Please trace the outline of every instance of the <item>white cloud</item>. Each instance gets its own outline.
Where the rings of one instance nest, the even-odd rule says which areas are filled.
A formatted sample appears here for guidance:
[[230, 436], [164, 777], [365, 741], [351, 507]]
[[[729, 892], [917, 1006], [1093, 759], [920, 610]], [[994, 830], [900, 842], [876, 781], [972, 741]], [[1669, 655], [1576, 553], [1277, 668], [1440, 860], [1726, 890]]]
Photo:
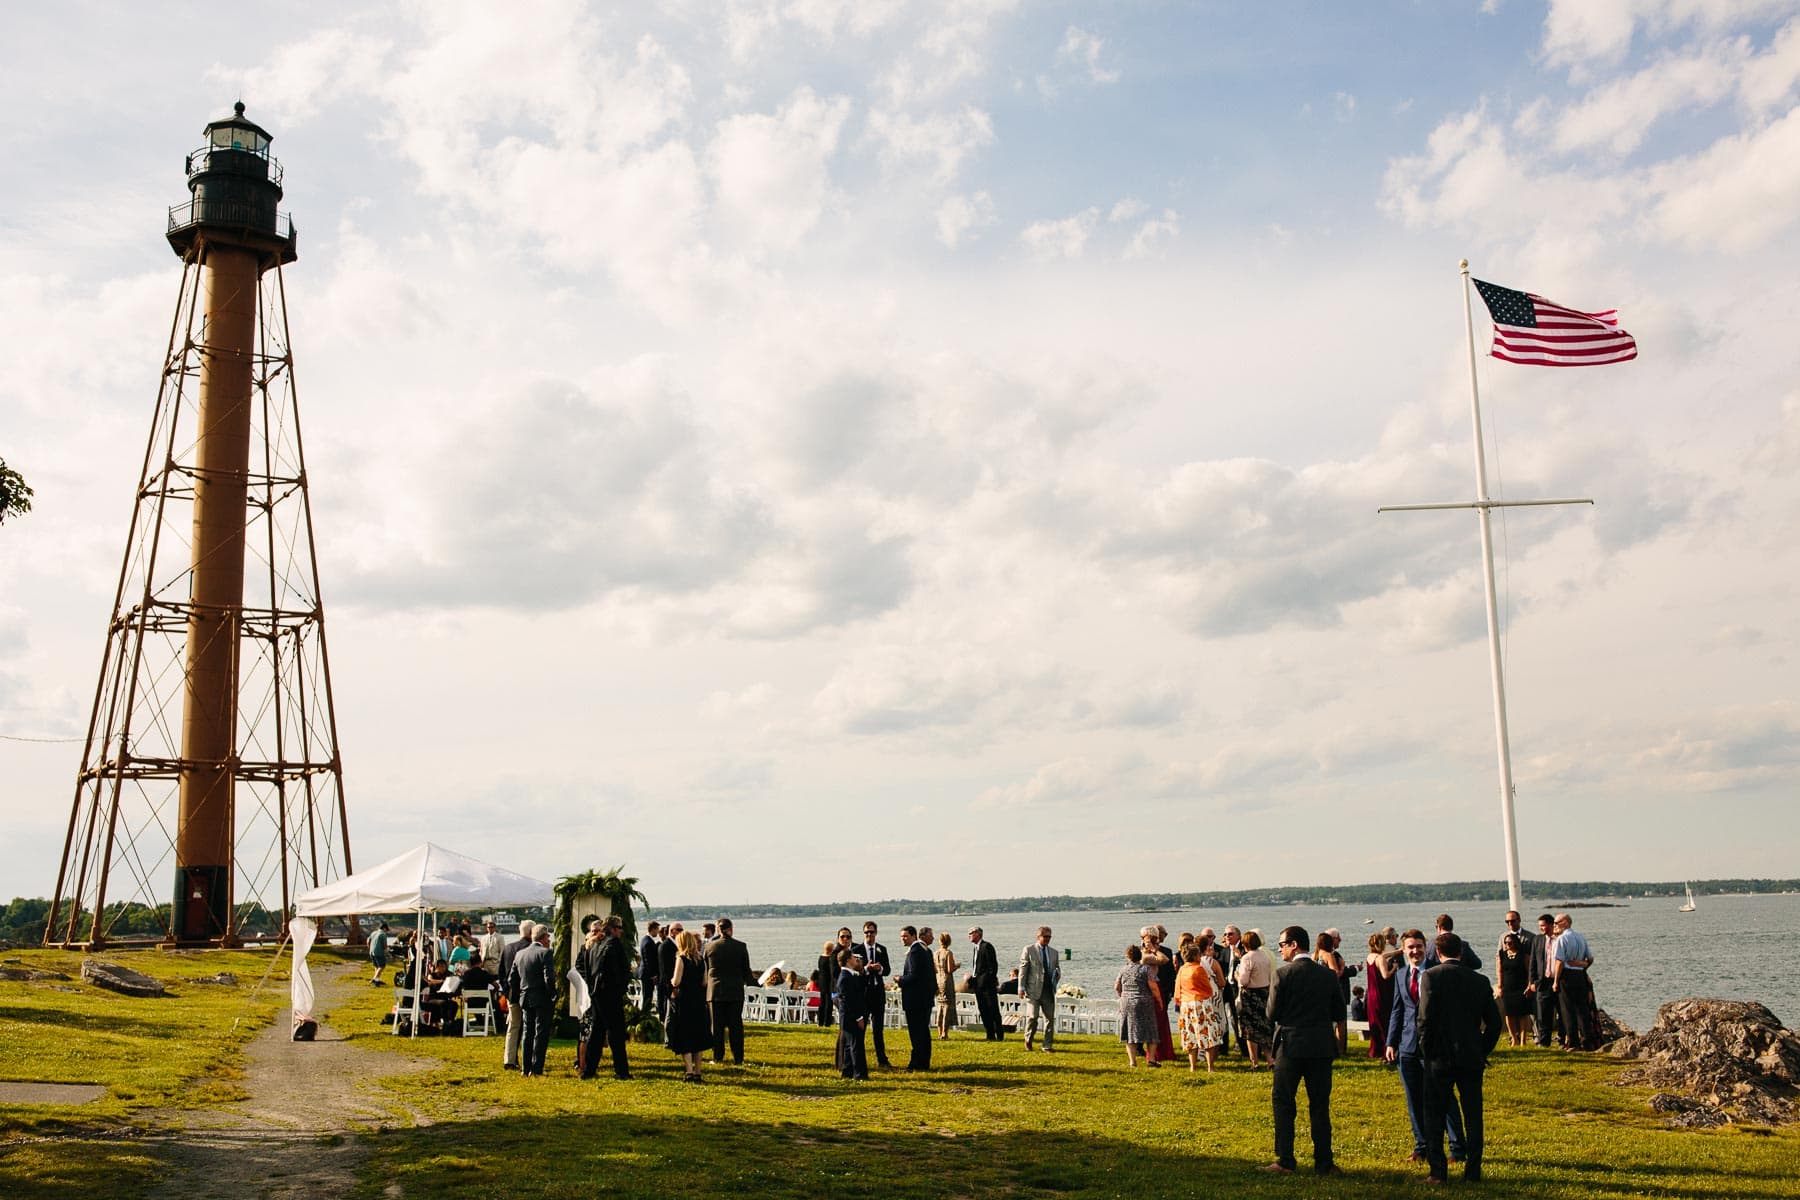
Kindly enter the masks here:
[[820, 730], [828, 734], [864, 736], [906, 735], [929, 730], [933, 737], [987, 735], [999, 725], [1042, 711], [1058, 694], [1059, 671], [1044, 657], [1009, 663], [971, 652], [949, 658], [924, 647], [878, 646], [861, 653], [837, 670], [813, 698], [812, 709]]
[[808, 88], [801, 88], [774, 115], [744, 114], [725, 119], [708, 152], [708, 167], [716, 183], [719, 219], [740, 244], [759, 255], [793, 249], [818, 221], [830, 191], [829, 164], [851, 104], [846, 98], [821, 99]]
[[1178, 215], [1171, 209], [1165, 209], [1160, 216], [1144, 221], [1134, 233], [1122, 256], [1127, 259], [1141, 258], [1149, 255], [1158, 243], [1179, 236], [1180, 228]]
[[936, 103], [960, 87], [980, 78], [988, 69], [987, 44], [996, 21], [1014, 8], [1017, 0], [946, 0], [938, 4], [916, 7], [922, 23], [912, 38], [886, 47], [892, 65], [878, 77], [877, 84], [890, 105], [901, 109]]
[[1035, 809], [1053, 805], [1094, 804], [1117, 798], [1116, 790], [1119, 780], [1119, 764], [1101, 761], [1088, 757], [1070, 757], [1045, 764], [1020, 783], [987, 789], [976, 799], [979, 807], [1013, 809]]
[[935, 215], [939, 240], [946, 246], [955, 247], [982, 229], [995, 224], [996, 218], [994, 202], [986, 191], [978, 191], [970, 195], [958, 195], [947, 197], [939, 206]]
[[287, 126], [305, 121], [315, 115], [323, 103], [346, 94], [354, 95], [372, 90], [380, 79], [393, 45], [389, 40], [357, 28], [326, 28], [292, 44], [276, 47], [266, 61], [252, 68], [230, 69], [216, 65], [207, 72], [209, 78], [230, 85], [246, 101], [247, 115], [266, 126]]
[[1099, 210], [1094, 207], [1065, 218], [1040, 220], [1029, 225], [1020, 233], [1020, 240], [1032, 257], [1042, 261], [1080, 258], [1099, 221]]
[[1551, 64], [1579, 69], [1587, 67], [1591, 60], [1600, 63], [1615, 62], [1625, 56], [1641, 27], [1649, 35], [1660, 36], [1691, 25], [1707, 33], [1733, 28], [1799, 9], [1794, 0], [1551, 0], [1544, 27], [1542, 50]]
[[1665, 57], [1640, 71], [1596, 87], [1558, 116], [1554, 136], [1555, 148], [1564, 154], [1601, 146], [1621, 156], [1639, 147], [1660, 117], [1687, 109], [1711, 106], [1737, 93], [1749, 111], [1764, 113], [1791, 94], [1800, 64], [1800, 21], [1786, 26], [1770, 50], [1757, 56], [1743, 39], [1709, 45], [1696, 54]]
[[1057, 52], [1058, 62], [1070, 64], [1084, 70], [1089, 81], [1102, 86], [1118, 82], [1120, 75], [1116, 69], [1101, 67], [1100, 60], [1105, 45], [1104, 38], [1072, 25], [1067, 28]]
[[868, 136], [876, 143], [881, 160], [891, 172], [921, 165], [926, 167], [933, 182], [946, 185], [957, 176], [965, 160], [994, 143], [995, 139], [991, 118], [985, 111], [966, 106], [960, 112], [939, 112], [918, 118], [903, 112], [880, 110], [870, 113], [867, 125]]
[[1740, 253], [1761, 246], [1790, 229], [1800, 211], [1800, 109], [1795, 109], [1760, 131], [1725, 137], [1692, 159], [1664, 166], [1651, 177], [1656, 203], [1650, 219], [1655, 233], [1693, 248], [1717, 248]]

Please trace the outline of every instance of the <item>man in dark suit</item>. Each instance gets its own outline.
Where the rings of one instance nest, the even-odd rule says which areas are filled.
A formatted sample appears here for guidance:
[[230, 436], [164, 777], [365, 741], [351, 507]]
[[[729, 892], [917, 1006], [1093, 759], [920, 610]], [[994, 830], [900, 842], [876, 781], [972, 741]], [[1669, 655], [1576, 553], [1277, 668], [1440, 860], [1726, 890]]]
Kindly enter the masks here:
[[[1237, 971], [1245, 953], [1242, 942], [1241, 930], [1234, 924], [1228, 924], [1215, 951], [1221, 955], [1221, 965], [1224, 971], [1225, 989], [1224, 995], [1226, 1008], [1233, 1033], [1237, 1034], [1237, 1046], [1240, 1055], [1247, 1055], [1247, 1048], [1237, 1027], [1237, 1017], [1240, 986], [1237, 981]], [[1226, 1043], [1227, 1052], [1231, 1040], [1228, 1036]]]
[[660, 923], [652, 919], [646, 926], [646, 933], [638, 945], [638, 960], [635, 970], [635, 977], [640, 985], [640, 1007], [649, 1012], [654, 1004], [661, 976]]
[[[1472, 970], [1479, 971], [1482, 966], [1482, 961], [1472, 946], [1463, 942], [1462, 964]], [[1438, 916], [1436, 920], [1434, 937], [1447, 932], [1454, 932], [1454, 918], [1446, 913]], [[1436, 950], [1435, 941], [1426, 948], [1425, 968], [1428, 970], [1440, 961]]]
[[1004, 1039], [998, 1000], [998, 978], [997, 951], [984, 937], [980, 926], [969, 929], [969, 941], [975, 945], [974, 959], [970, 977], [979, 1015], [986, 1034], [986, 1040], [995, 1041]]
[[865, 998], [865, 1012], [877, 1063], [884, 1068], [890, 1066], [884, 1043], [884, 1030], [886, 1006], [886, 980], [891, 971], [891, 963], [887, 948], [877, 940], [878, 927], [874, 921], [866, 921], [863, 926], [864, 939], [857, 949], [864, 960], [863, 975], [867, 994]]
[[557, 992], [549, 926], [540, 925], [535, 928], [533, 941], [514, 955], [508, 975], [508, 994], [517, 997], [515, 1012], [521, 1023], [520, 1068], [523, 1075], [541, 1077], [544, 1072]]
[[1538, 1046], [1547, 1048], [1552, 1045], [1553, 1038], [1561, 1034], [1558, 1009], [1558, 999], [1551, 976], [1549, 949], [1554, 937], [1554, 920], [1550, 913], [1544, 913], [1537, 918], [1538, 932], [1532, 939], [1530, 948], [1526, 994], [1531, 997], [1534, 1007], [1535, 1040]]
[[518, 1010], [519, 998], [512, 985], [512, 967], [518, 952], [532, 944], [536, 923], [529, 920], [521, 921], [519, 938], [505, 946], [501, 953], [498, 975], [508, 1007], [503, 1048], [503, 1068], [509, 1070], [519, 1069], [519, 1049], [522, 1032], [522, 1020]]
[[[1395, 991], [1387, 1035], [1385, 1059], [1397, 1066], [1414, 1141], [1411, 1162], [1427, 1162], [1426, 1073], [1420, 1045], [1417, 1021], [1418, 1006], [1422, 997], [1427, 941], [1419, 929], [1409, 929], [1402, 936], [1403, 964], [1396, 970], [1393, 980]], [[1450, 1161], [1461, 1162], [1465, 1157], [1464, 1130], [1460, 1113], [1453, 1108], [1446, 1113]]]
[[846, 947], [837, 953], [840, 985], [835, 995], [839, 1028], [837, 1052], [837, 1064], [843, 1078], [865, 1081], [869, 1078], [863, 1033], [867, 1023], [866, 1005], [868, 993], [862, 982], [863, 961], [859, 950]]
[[1347, 1007], [1335, 972], [1307, 956], [1311, 938], [1305, 929], [1294, 925], [1282, 930], [1278, 944], [1284, 964], [1276, 970], [1269, 997], [1268, 1014], [1274, 1027], [1272, 1097], [1276, 1160], [1263, 1169], [1275, 1174], [1291, 1174], [1297, 1169], [1294, 1148], [1298, 1088], [1303, 1080], [1308, 1093], [1310, 1126], [1315, 1171], [1323, 1176], [1340, 1172], [1333, 1159], [1330, 1107], [1333, 1062], [1339, 1051]]
[[597, 1071], [599, 1045], [603, 1038], [611, 1056], [615, 1077], [623, 1081], [630, 1078], [626, 1044], [624, 1010], [631, 970], [628, 958], [629, 952], [623, 940], [623, 919], [615, 914], [601, 924], [600, 937], [591, 952], [584, 948], [581, 963], [582, 973], [590, 994], [591, 1035], [585, 1052], [583, 1077], [592, 1077]]
[[717, 923], [718, 934], [702, 951], [706, 980], [706, 995], [712, 1029], [714, 1062], [723, 1062], [728, 1038], [734, 1064], [742, 1065], [744, 1053], [743, 1007], [746, 987], [756, 984], [746, 945], [733, 937], [733, 924], [729, 918], [720, 918]]
[[931, 1014], [936, 990], [935, 977], [931, 955], [911, 925], [902, 926], [901, 939], [905, 950], [901, 972], [897, 980], [910, 1044], [908, 1071], [929, 1070], [931, 1055]]
[[659, 964], [659, 975], [655, 998], [656, 1010], [660, 1019], [666, 1022], [675, 965], [678, 955], [675, 936], [684, 930], [678, 921], [664, 925], [658, 946]]
[[1430, 1178], [1440, 1183], [1448, 1180], [1443, 1137], [1448, 1112], [1460, 1101], [1466, 1155], [1463, 1179], [1472, 1182], [1480, 1180], [1484, 1142], [1482, 1084], [1487, 1061], [1504, 1027], [1489, 979], [1461, 963], [1464, 946], [1458, 935], [1446, 931], [1435, 940], [1440, 964], [1424, 973], [1417, 1016], [1420, 1046], [1426, 1072], [1425, 1135]]

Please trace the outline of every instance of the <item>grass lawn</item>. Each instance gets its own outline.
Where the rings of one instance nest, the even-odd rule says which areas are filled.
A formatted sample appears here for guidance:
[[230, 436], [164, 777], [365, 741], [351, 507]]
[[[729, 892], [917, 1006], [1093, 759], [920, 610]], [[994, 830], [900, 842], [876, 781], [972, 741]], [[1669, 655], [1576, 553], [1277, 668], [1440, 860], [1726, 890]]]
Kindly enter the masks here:
[[[366, 1194], [463, 1195], [558, 1198], [602, 1195], [807, 1197], [861, 1192], [880, 1197], [1258, 1195], [1366, 1197], [1427, 1192], [1421, 1169], [1405, 1163], [1411, 1142], [1396, 1074], [1357, 1056], [1339, 1063], [1332, 1095], [1337, 1158], [1348, 1174], [1339, 1179], [1269, 1178], [1255, 1169], [1273, 1159], [1268, 1072], [1251, 1072], [1237, 1059], [1210, 1078], [1173, 1067], [1127, 1069], [1121, 1045], [1103, 1036], [1061, 1039], [1056, 1055], [1027, 1054], [1016, 1038], [992, 1045], [967, 1032], [935, 1044], [934, 1071], [925, 1077], [882, 1071], [869, 1084], [845, 1084], [829, 1068], [831, 1036], [815, 1028], [751, 1027], [745, 1068], [710, 1067], [702, 1085], [684, 1085], [676, 1058], [659, 1046], [632, 1046], [632, 1082], [574, 1080], [571, 1042], [553, 1043], [548, 1078], [530, 1081], [499, 1069], [499, 1039], [420, 1039], [404, 1049], [441, 1059], [442, 1069], [389, 1084], [441, 1118], [435, 1126], [380, 1133]], [[1608, 1086], [1619, 1065], [1605, 1058], [1505, 1049], [1488, 1073], [1488, 1158], [1482, 1194], [1497, 1197], [1764, 1197], [1800, 1195], [1800, 1131], [1662, 1129], [1641, 1091]], [[335, 1018], [338, 1029], [365, 1028], [371, 1044], [401, 1048], [374, 1026], [387, 997], [357, 997]], [[1302, 1099], [1300, 1153], [1303, 1171], [1310, 1157]], [[887, 1043], [904, 1060], [905, 1034], [894, 1030]]]
[[[97, 1083], [107, 1086], [107, 1096], [85, 1105], [0, 1105], [0, 1196], [135, 1195], [153, 1178], [156, 1164], [133, 1140], [147, 1110], [220, 1104], [237, 1098], [242, 1046], [285, 1006], [289, 992], [285, 954], [260, 992], [251, 994], [275, 957], [268, 951], [169, 953], [134, 950], [99, 956], [151, 975], [169, 987], [173, 995], [156, 999], [127, 998], [80, 982], [82, 954], [32, 949], [0, 956], [29, 968], [67, 973], [68, 981], [0, 982], [0, 1081]], [[236, 975], [236, 986], [192, 982], [222, 972]], [[64, 1141], [71, 1134], [90, 1134], [97, 1129], [113, 1131], [115, 1138]]]
[[[570, 1042], [552, 1045], [550, 1078], [529, 1081], [499, 1069], [500, 1039], [395, 1039], [378, 1023], [392, 990], [357, 990], [327, 1021], [369, 1052], [420, 1055], [441, 1065], [379, 1084], [437, 1123], [367, 1134], [374, 1152], [359, 1191], [366, 1197], [809, 1196], [848, 1192], [883, 1197], [1018, 1196], [1372, 1196], [1428, 1194], [1421, 1169], [1404, 1163], [1410, 1141], [1396, 1075], [1358, 1056], [1339, 1063], [1332, 1102], [1341, 1179], [1269, 1178], [1255, 1170], [1272, 1158], [1267, 1072], [1250, 1073], [1236, 1058], [1209, 1079], [1176, 1067], [1127, 1069], [1119, 1043], [1105, 1037], [1064, 1038], [1056, 1055], [1026, 1054], [1016, 1037], [994, 1046], [967, 1032], [935, 1045], [937, 1069], [925, 1077], [882, 1071], [868, 1084], [846, 1084], [829, 1068], [831, 1034], [812, 1028], [750, 1028], [745, 1068], [710, 1067], [703, 1085], [682, 1084], [677, 1060], [659, 1046], [633, 1046], [634, 1081], [575, 1081]], [[270, 963], [266, 952], [204, 955], [130, 955], [126, 961], [175, 984], [176, 998], [131, 1001], [76, 984], [0, 983], [0, 1079], [104, 1082], [109, 1097], [86, 1106], [0, 1106], [0, 1196], [136, 1196], [156, 1181], [157, 1162], [128, 1136], [149, 1111], [219, 1104], [236, 1098], [243, 1042], [286, 1003], [285, 968], [254, 1001], [248, 993]], [[1800, 1130], [1669, 1131], [1645, 1106], [1645, 1092], [1609, 1086], [1620, 1066], [1605, 1058], [1502, 1049], [1488, 1074], [1487, 1197], [1800, 1197]], [[78, 974], [77, 955], [28, 950], [9, 957]], [[238, 975], [237, 988], [181, 982], [222, 970]], [[119, 1131], [118, 1139], [58, 1140], [99, 1126]], [[891, 1032], [888, 1045], [904, 1057], [904, 1031]], [[1303, 1101], [1300, 1158], [1308, 1162]]]

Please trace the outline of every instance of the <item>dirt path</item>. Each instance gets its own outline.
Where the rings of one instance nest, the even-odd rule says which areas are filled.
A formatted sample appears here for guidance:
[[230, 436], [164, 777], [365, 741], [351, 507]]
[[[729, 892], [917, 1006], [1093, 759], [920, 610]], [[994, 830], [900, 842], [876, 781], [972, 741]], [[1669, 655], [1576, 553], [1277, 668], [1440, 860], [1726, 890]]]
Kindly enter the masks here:
[[[357, 1130], [428, 1125], [431, 1120], [385, 1092], [368, 1085], [379, 1079], [430, 1069], [435, 1063], [359, 1047], [323, 1023], [313, 1043], [292, 1042], [289, 1012], [285, 1009], [246, 1046], [245, 1100], [224, 1109], [158, 1113], [152, 1124], [171, 1131], [148, 1139], [169, 1168], [162, 1184], [152, 1195], [161, 1200], [239, 1200], [248, 1197], [316, 1199], [344, 1195], [352, 1189], [370, 1152]], [[317, 970], [318, 1012], [328, 1013], [354, 989], [365, 985], [363, 967], [353, 963]]]

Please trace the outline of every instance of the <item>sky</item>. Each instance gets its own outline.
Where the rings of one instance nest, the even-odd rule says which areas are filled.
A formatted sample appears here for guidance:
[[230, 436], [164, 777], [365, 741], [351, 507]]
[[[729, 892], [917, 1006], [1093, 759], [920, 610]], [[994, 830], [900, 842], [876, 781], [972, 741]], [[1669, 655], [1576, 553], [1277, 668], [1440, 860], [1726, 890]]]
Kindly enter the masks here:
[[427, 839], [542, 878], [623, 865], [655, 905], [1082, 894], [1505, 877], [1478, 533], [1472, 512], [1376, 513], [1379, 506], [1474, 497], [1468, 353], [1460, 269], [1585, 310], [1616, 308], [1641, 347], [1635, 363], [1567, 372], [1495, 362], [1479, 303], [1474, 324], [1491, 489], [1497, 498], [1593, 497], [1595, 506], [1511, 509], [1494, 524], [1522, 866], [1527, 879], [1673, 879], [1800, 874], [1800, 715], [1793, 680], [1800, 571], [1800, 237], [1800, 0], [1516, 0], [1282, 4], [843, 0], [317, 5], [6, 6], [0, 36], [0, 456], [36, 488], [34, 512], [0, 526], [0, 897], [52, 892], [180, 269], [162, 234], [203, 126], [242, 99], [281, 159], [300, 252], [286, 281], [355, 862], [370, 865]]

